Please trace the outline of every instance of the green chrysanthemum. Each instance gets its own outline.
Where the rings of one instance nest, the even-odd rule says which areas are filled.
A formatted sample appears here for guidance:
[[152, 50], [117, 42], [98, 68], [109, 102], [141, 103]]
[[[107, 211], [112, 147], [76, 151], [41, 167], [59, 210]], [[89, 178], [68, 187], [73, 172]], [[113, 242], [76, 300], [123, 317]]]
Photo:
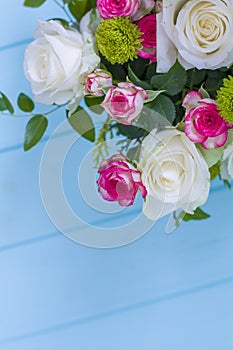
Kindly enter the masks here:
[[228, 76], [228, 80], [226, 77], [223, 81], [223, 86], [217, 92], [217, 98], [216, 100], [220, 114], [226, 122], [228, 122], [233, 123], [233, 78], [232, 76]]
[[210, 175], [210, 179], [212, 180], [216, 178], [220, 173], [220, 162], [218, 162], [215, 164], [210, 168], [209, 167]]
[[102, 55], [112, 64], [118, 63], [122, 64], [137, 57], [137, 51], [142, 47], [141, 42], [141, 33], [136, 25], [132, 23], [128, 17], [114, 17], [113, 19], [103, 20], [99, 25], [97, 29], [96, 35], [97, 43], [98, 48]]

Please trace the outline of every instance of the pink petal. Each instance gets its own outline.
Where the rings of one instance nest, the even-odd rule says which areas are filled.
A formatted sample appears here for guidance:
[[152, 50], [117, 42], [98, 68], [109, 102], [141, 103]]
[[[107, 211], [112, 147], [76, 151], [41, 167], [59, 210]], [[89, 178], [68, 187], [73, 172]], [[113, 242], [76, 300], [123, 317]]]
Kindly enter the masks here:
[[138, 188], [141, 193], [142, 197], [145, 198], [147, 194], [147, 192], [146, 187], [141, 183], [143, 182], [138, 182], [136, 183], [138, 186]]
[[228, 134], [226, 130], [225, 132], [220, 135], [219, 135], [215, 137], [209, 137], [203, 142], [201, 142], [202, 146], [206, 149], [211, 149], [219, 147], [221, 147], [226, 143]]
[[208, 98], [205, 98], [200, 100], [199, 99], [198, 103], [203, 103], [209, 105], [214, 105], [215, 108], [217, 106], [216, 102], [212, 99]]
[[200, 99], [202, 99], [202, 96], [200, 92], [193, 90], [186, 94], [186, 95], [183, 100], [182, 104], [184, 107], [189, 109], [197, 106]]
[[199, 134], [196, 130], [192, 122], [192, 121], [185, 123], [185, 130], [184, 128], [185, 133], [192, 142], [196, 142], [200, 143], [204, 142], [207, 138], [208, 137]]

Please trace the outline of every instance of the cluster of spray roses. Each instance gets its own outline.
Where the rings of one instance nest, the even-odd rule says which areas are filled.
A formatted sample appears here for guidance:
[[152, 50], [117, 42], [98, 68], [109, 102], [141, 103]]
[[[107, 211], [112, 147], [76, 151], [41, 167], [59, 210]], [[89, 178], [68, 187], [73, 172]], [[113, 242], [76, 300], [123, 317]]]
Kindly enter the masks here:
[[[135, 194], [139, 189], [144, 199], [143, 212], [149, 219], [156, 220], [181, 208], [186, 213], [191, 214], [208, 199], [213, 168], [217, 168], [216, 175], [220, 175], [223, 180], [229, 180], [233, 178], [233, 124], [225, 122], [217, 108], [216, 101], [210, 98], [203, 98], [200, 92], [192, 90], [183, 98], [183, 104], [185, 111], [184, 121], [177, 127], [168, 126], [160, 130], [153, 128], [142, 141], [140, 155], [136, 167], [133, 171], [137, 173], [136, 181], [131, 175], [132, 170], [124, 171], [130, 164], [125, 157], [115, 156], [104, 162], [104, 170], [101, 164], [99, 172], [100, 176], [98, 182], [99, 190], [104, 199], [111, 201], [118, 201], [120, 205], [132, 205], [135, 198]], [[114, 158], [114, 167], [111, 165]]]
[[[136, 167], [141, 174], [140, 186], [144, 186], [146, 191], [142, 195], [144, 199], [143, 210], [144, 214], [151, 219], [155, 220], [177, 209], [182, 209], [184, 213], [193, 214], [198, 207], [206, 202], [209, 195], [210, 182], [217, 174], [226, 182], [233, 178], [233, 107], [230, 111], [231, 117], [224, 120], [224, 104], [219, 104], [215, 89], [212, 99], [203, 87], [208, 70], [215, 70], [228, 66], [229, 72], [233, 62], [233, 47], [231, 38], [233, 34], [233, 2], [220, 0], [198, 1], [191, 0], [185, 1], [180, 0], [174, 1], [164, 0], [157, 2], [156, 7], [157, 34], [156, 41], [156, 49], [157, 73], [167, 73], [175, 64], [177, 60], [186, 71], [192, 70], [194, 80], [202, 74], [203, 78], [196, 85], [196, 90], [183, 89], [181, 103], [183, 114], [176, 125], [159, 130], [155, 128], [149, 132], [142, 142], [140, 154]], [[101, 185], [98, 181], [99, 191], [106, 200], [118, 200], [118, 194], [122, 196], [121, 187], [125, 185], [124, 191], [126, 198], [131, 193], [131, 189], [127, 190], [126, 184], [132, 184], [133, 180], [125, 176], [120, 176], [122, 165], [127, 166], [127, 159], [121, 159], [107, 176], [114, 180], [105, 187], [105, 192], [109, 190], [109, 198], [102, 194]], [[225, 92], [228, 98], [232, 102], [233, 96], [233, 86]], [[130, 205], [135, 197], [135, 191], [131, 199], [127, 204], [118, 201], [122, 205]], [[227, 80], [219, 73], [221, 83]], [[105, 178], [105, 172], [100, 172], [100, 179]], [[135, 189], [139, 188], [135, 181]], [[218, 79], [218, 72], [214, 78]]]

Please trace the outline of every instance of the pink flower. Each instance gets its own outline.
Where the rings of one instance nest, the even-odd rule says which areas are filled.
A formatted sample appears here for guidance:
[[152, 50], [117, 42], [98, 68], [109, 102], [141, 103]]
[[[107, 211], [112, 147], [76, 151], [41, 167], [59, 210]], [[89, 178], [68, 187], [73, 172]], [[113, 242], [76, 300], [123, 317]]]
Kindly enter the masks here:
[[112, 117], [114, 119], [123, 124], [130, 125], [133, 120], [138, 116], [142, 109], [145, 101], [148, 97], [147, 92], [143, 89], [131, 83], [126, 82], [122, 82], [110, 88], [106, 94], [105, 98], [101, 105]]
[[152, 12], [150, 11], [158, 5], [155, 5], [155, 0], [141, 0], [140, 3], [140, 7], [138, 11], [131, 17], [132, 21], [137, 21], [143, 17], [150, 12]]
[[217, 106], [215, 101], [209, 98], [202, 99], [202, 97], [200, 93], [196, 91], [190, 91], [185, 97], [183, 101], [183, 105], [186, 109], [187, 113], [185, 117], [185, 132], [189, 139], [194, 142], [199, 143], [206, 149], [210, 149], [220, 147], [226, 143], [228, 135], [228, 128], [232, 128], [232, 124], [226, 123], [217, 110]]
[[96, 69], [90, 74], [86, 76], [85, 84], [84, 89], [85, 94], [90, 94], [96, 96], [102, 96], [104, 95], [104, 91], [103, 93], [102, 88], [110, 86], [112, 86], [112, 77], [104, 71], [103, 71], [100, 69]]
[[127, 161], [125, 156], [121, 154], [116, 154], [107, 160], [103, 160], [99, 168], [98, 173], [100, 174], [99, 178], [97, 182], [98, 186], [98, 190], [103, 198], [108, 201], [116, 201], [122, 206], [128, 206], [133, 204], [136, 194], [139, 189], [143, 198], [146, 196], [147, 192], [145, 187], [141, 181], [140, 172], [132, 167]]
[[138, 22], [138, 26], [142, 34], [141, 38], [144, 40], [142, 42], [143, 48], [138, 51], [138, 55], [143, 58], [148, 58], [153, 62], [157, 61], [156, 60], [156, 56], [155, 51], [156, 53], [156, 14], [152, 14], [144, 17]]
[[122, 17], [131, 16], [136, 13], [137, 9], [138, 11], [140, 7], [140, 0], [96, 0], [96, 5], [101, 17], [104, 19], [109, 19], [117, 16]]

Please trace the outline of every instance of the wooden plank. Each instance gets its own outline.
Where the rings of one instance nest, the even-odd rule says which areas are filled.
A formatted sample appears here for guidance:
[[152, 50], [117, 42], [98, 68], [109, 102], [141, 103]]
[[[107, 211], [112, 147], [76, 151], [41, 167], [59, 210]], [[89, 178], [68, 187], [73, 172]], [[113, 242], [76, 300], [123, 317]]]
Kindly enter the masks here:
[[[98, 349], [106, 350], [131, 349], [160, 349], [169, 350], [173, 348], [183, 350], [210, 349], [214, 350], [225, 349], [231, 349], [233, 345], [232, 327], [233, 317], [232, 284], [224, 283], [212, 288], [204, 287], [194, 293], [190, 289], [181, 294], [171, 295], [164, 299], [154, 299], [147, 303], [140, 303], [123, 308], [81, 319], [75, 319], [61, 325], [57, 323], [49, 329], [42, 329], [36, 332], [9, 339], [5, 338], [4, 342], [0, 342], [2, 350], [16, 350], [20, 349], [29, 350], [54, 349], [58, 350], [78, 348], [87, 350]], [[58, 313], [55, 310], [54, 316], [55, 320]], [[34, 314], [35, 319], [39, 316]], [[26, 317], [24, 312], [22, 318]]]

